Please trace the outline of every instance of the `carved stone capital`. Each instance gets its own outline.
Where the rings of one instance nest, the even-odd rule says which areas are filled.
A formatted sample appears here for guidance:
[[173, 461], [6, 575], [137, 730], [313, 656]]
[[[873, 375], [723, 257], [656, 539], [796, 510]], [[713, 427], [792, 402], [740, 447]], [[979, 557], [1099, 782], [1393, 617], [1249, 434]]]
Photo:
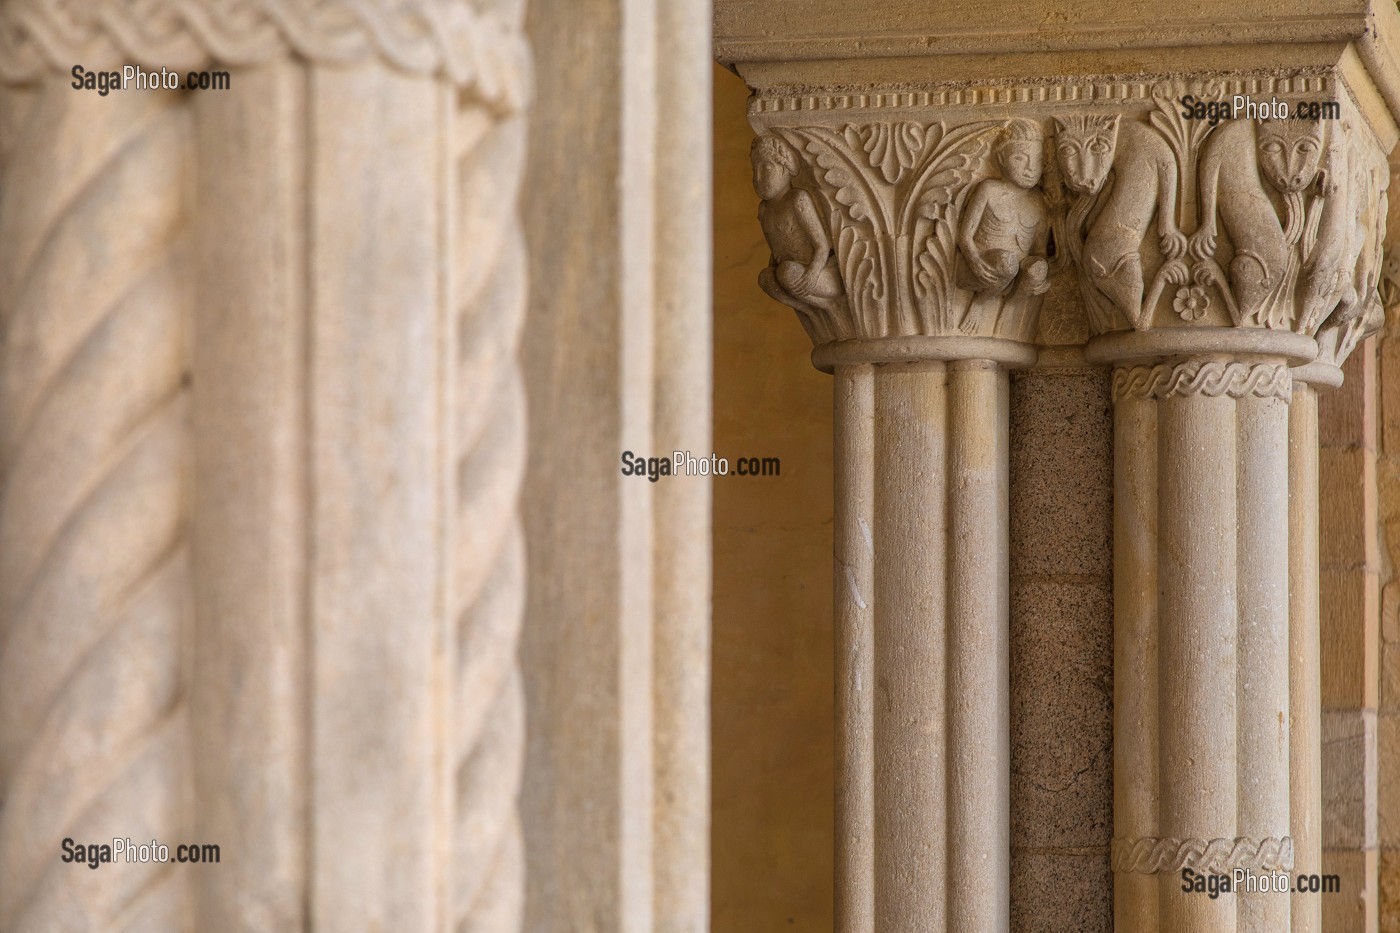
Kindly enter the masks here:
[[916, 337], [983, 337], [1035, 344], [1042, 297], [1060, 275], [1082, 309], [1090, 338], [1122, 333], [1163, 334], [1176, 331], [1282, 333], [1306, 339], [1307, 351], [1286, 354], [1294, 362], [1335, 366], [1384, 319], [1379, 286], [1389, 173], [1383, 142], [1387, 137], [1336, 70], [1314, 69], [1194, 79], [1139, 77], [886, 89], [762, 89], [752, 103], [754, 183], [761, 197], [760, 220], [773, 254], [759, 281], [770, 296], [796, 310], [814, 343]]

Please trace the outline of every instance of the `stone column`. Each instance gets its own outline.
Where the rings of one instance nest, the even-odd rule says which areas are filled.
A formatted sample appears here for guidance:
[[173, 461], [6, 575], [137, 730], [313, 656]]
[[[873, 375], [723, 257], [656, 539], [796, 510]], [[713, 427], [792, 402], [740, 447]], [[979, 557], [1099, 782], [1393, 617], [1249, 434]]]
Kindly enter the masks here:
[[[1276, 931], [1294, 928], [1288, 893], [1201, 895], [1182, 890], [1183, 874], [1292, 871], [1292, 810], [1306, 810], [1317, 793], [1290, 741], [1291, 717], [1315, 680], [1289, 611], [1310, 598], [1290, 585], [1290, 567], [1308, 556], [1290, 549], [1290, 532], [1312, 535], [1301, 512], [1290, 525], [1290, 367], [1306, 364], [1370, 314], [1377, 276], [1382, 158], [1396, 127], [1377, 96], [1354, 97], [1364, 77], [1349, 71], [1245, 71], [1205, 81], [1174, 76], [960, 84], [949, 60], [926, 86], [824, 86], [821, 62], [779, 59], [742, 65], [758, 92], [750, 107], [761, 221], [773, 254], [759, 285], [796, 311], [817, 347], [813, 360], [837, 375], [838, 907], [841, 929], [978, 929], [1001, 922], [996, 874], [966, 880], [1000, 856], [1000, 711], [985, 678], [1000, 677], [1003, 521], [998, 371], [1020, 359], [967, 341], [1032, 342], [1047, 272], [1067, 275], [1057, 301], [1076, 301], [1089, 335], [1084, 358], [1115, 367], [1115, 914], [1120, 931]], [[1211, 120], [1182, 102], [1228, 100], [1265, 94], [1304, 115], [1310, 105], [1328, 118]], [[964, 449], [994, 451], [985, 473], [960, 473]], [[970, 752], [969, 723], [981, 728], [987, 748]], [[797, 47], [734, 42], [740, 53]], [[1053, 154], [1041, 178], [1041, 140]]]
[[[1326, 709], [1323, 669], [1345, 684], [1365, 685], [1369, 672], [1351, 663], [1354, 651], [1366, 655], [1364, 629], [1375, 616], [1371, 599], [1332, 599], [1329, 611], [1341, 624], [1329, 634], [1324, 628], [1320, 517], [1326, 453], [1319, 457], [1320, 396], [1336, 405], [1338, 394], [1357, 398], [1368, 390], [1364, 339], [1382, 326], [1385, 314], [1375, 290], [1380, 250], [1379, 240], [1368, 245], [1368, 260], [1361, 273], [1371, 276], [1372, 298], [1356, 317], [1332, 320], [1319, 334], [1319, 358], [1293, 370], [1294, 396], [1290, 421], [1290, 546], [1292, 758], [1291, 780], [1295, 875], [1339, 874], [1342, 890], [1329, 894], [1298, 891], [1293, 898], [1294, 930], [1311, 931], [1374, 928], [1377, 896], [1374, 863], [1358, 857], [1339, 867], [1331, 857], [1329, 842], [1344, 834], [1363, 844], [1368, 836], [1365, 800], [1348, 792], [1370, 785], [1364, 764], [1374, 758], [1361, 752], [1368, 735], [1364, 715], [1349, 718]], [[1368, 498], [1364, 468], [1331, 477], [1332, 527], [1365, 525], [1364, 515], [1336, 507], [1336, 502], [1363, 504]], [[1385, 213], [1388, 171], [1372, 178], [1370, 195], [1357, 209], [1365, 217]], [[1373, 434], [1364, 427], [1367, 415], [1364, 406], [1331, 430], [1332, 437], [1349, 430], [1351, 436]], [[1343, 393], [1334, 392], [1344, 383], [1343, 366], [1349, 358], [1360, 384]], [[1328, 730], [1328, 713], [1346, 729], [1340, 737]], [[1357, 548], [1363, 564], [1368, 549]], [[1329, 774], [1339, 787], [1328, 787]], [[1355, 576], [1368, 580], [1364, 569]], [[1363, 533], [1348, 540], [1363, 541]], [[1329, 669], [1326, 655], [1334, 655]]]
[[[1041, 190], [1044, 132], [1031, 121], [976, 121], [951, 131], [921, 122], [794, 125], [755, 116], [754, 180], [763, 200], [759, 218], [774, 254], [759, 283], [770, 296], [795, 309], [815, 344], [813, 362], [836, 379], [836, 915], [842, 933], [900, 930], [998, 931], [1009, 928], [1010, 821], [1008, 518], [1008, 369], [1033, 364], [1035, 352], [1028, 342], [1048, 279], [1048, 213]], [[947, 222], [965, 202], [971, 206], [960, 230]], [[1020, 237], [1008, 236], [1001, 219], [1021, 223]], [[1009, 180], [979, 185], [994, 170]]]
[[[1333, 381], [1337, 362], [1380, 318], [1376, 290], [1384, 209], [1383, 148], [1347, 111], [1333, 124], [1236, 123], [1210, 134], [1173, 131], [1187, 125], [1153, 117], [1152, 123], [1171, 145], [1186, 180], [1174, 218], [1192, 233], [1189, 242], [1162, 231], [1156, 268], [1104, 271], [1102, 218], [1079, 225], [1075, 211], [1090, 195], [1080, 192], [1070, 208], [1069, 247], [1079, 265], [1084, 302], [1106, 326], [1085, 350], [1090, 359], [1116, 364], [1115, 620], [1115, 926], [1135, 930], [1319, 930], [1319, 895], [1235, 891], [1215, 898], [1182, 889], [1204, 874], [1320, 871], [1320, 719], [1317, 616], [1316, 401], [1310, 384]], [[1275, 199], [1275, 212], [1254, 216], [1239, 212], [1245, 196]], [[1257, 160], [1257, 170], [1227, 184], [1227, 160]], [[1227, 265], [1220, 257], [1227, 236], [1234, 255]], [[1275, 156], [1292, 152], [1287, 175]]]
[[1232, 354], [1229, 360], [1182, 354], [1151, 365], [1119, 365], [1114, 377], [1118, 461], [1115, 465], [1117, 670], [1114, 870], [1119, 874], [1115, 908], [1118, 929], [1290, 930], [1287, 895], [1257, 895], [1213, 898], [1181, 892], [1181, 870], [1225, 873], [1239, 866], [1259, 871], [1291, 869], [1288, 779], [1288, 401], [1291, 394], [1285, 353], [1311, 353], [1306, 338], [1283, 334], [1270, 355]]
[[[517, 500], [526, 452], [518, 352], [525, 312], [524, 247], [517, 212], [529, 74], [520, 3], [432, 0], [410, 5], [296, 2], [66, 5], [19, 0], [0, 8], [0, 70], [10, 127], [0, 198], [1, 251], [0, 474], [0, 930], [215, 930], [334, 928], [520, 930], [524, 865], [518, 809], [525, 733], [517, 647], [526, 582]], [[204, 870], [149, 864], [74, 875], [53, 850], [61, 838], [219, 844], [222, 864]], [[227, 90], [73, 90], [73, 64], [96, 70], [122, 66], [228, 71]]]

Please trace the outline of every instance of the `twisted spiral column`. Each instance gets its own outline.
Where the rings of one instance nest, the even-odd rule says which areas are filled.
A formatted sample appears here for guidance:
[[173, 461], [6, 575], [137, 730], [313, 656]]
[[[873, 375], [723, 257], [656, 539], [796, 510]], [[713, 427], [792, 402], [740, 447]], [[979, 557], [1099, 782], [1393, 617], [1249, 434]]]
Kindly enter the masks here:
[[523, 917], [524, 871], [522, 831], [518, 808], [525, 748], [523, 683], [517, 653], [525, 602], [525, 556], [518, 502], [525, 463], [526, 424], [525, 397], [518, 353], [526, 311], [525, 244], [516, 205], [525, 160], [525, 120], [518, 114], [496, 122], [484, 121], [480, 112], [469, 108], [460, 114], [456, 216], [462, 225], [455, 239], [454, 269], [458, 275], [456, 332], [456, 540], [454, 596], [458, 642], [457, 660], [455, 845], [453, 902], [456, 931], [519, 931]]
[[189, 883], [173, 863], [122, 864], [91, 872], [60, 862], [60, 840], [107, 844], [115, 837], [174, 845], [182, 840], [190, 774], [183, 669], [190, 609], [185, 523], [187, 485], [186, 290], [181, 278], [190, 118], [179, 94], [79, 95], [55, 80], [35, 92], [22, 131], [27, 144], [16, 149], [0, 181], [0, 663], [0, 931], [188, 930]]

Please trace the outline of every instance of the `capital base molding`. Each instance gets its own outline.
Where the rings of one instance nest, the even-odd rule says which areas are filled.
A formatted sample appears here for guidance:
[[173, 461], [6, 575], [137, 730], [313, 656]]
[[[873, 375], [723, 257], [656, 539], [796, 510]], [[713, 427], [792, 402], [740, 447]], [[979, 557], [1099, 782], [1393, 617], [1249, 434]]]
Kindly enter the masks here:
[[959, 360], [985, 360], [1014, 369], [1024, 369], [1036, 364], [1037, 348], [1031, 344], [991, 337], [939, 336], [910, 336], [835, 341], [817, 346], [811, 354], [815, 368], [830, 374], [839, 366], [875, 364], [925, 362], [949, 362]]

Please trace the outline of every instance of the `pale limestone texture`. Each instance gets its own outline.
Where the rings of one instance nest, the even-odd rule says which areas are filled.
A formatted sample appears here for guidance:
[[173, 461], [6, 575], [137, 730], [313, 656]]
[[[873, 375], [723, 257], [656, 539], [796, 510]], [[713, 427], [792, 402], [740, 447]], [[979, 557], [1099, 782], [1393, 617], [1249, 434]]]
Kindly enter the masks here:
[[[617, 475], [622, 447], [709, 450], [710, 355], [708, 231], [709, 9], [702, 3], [618, 2], [607, 20], [571, 4], [498, 0], [16, 3], [0, 5], [0, 915], [0, 930], [707, 930], [708, 918], [709, 483], [694, 480], [658, 490]], [[228, 91], [74, 92], [67, 73], [73, 65], [229, 69]], [[123, 839], [220, 845], [221, 865], [65, 865], [58, 859], [65, 834], [83, 845]], [[578, 67], [591, 67], [585, 87], [626, 86], [584, 115], [571, 102]], [[614, 44], [590, 61], [559, 52], [583, 32]], [[687, 181], [619, 191], [617, 175]], [[594, 117], [628, 129], [625, 144], [598, 131]], [[546, 53], [533, 70], [526, 26]], [[567, 174], [547, 161], [567, 144]]]

